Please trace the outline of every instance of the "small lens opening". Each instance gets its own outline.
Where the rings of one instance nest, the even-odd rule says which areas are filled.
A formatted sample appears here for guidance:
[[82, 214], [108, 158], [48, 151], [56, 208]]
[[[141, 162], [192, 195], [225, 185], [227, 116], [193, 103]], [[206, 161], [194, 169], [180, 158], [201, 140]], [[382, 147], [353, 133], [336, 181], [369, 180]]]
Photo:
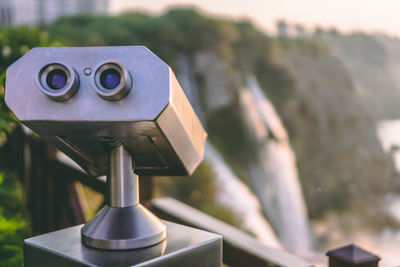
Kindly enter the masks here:
[[103, 87], [110, 90], [117, 88], [120, 85], [121, 81], [121, 76], [119, 72], [115, 69], [108, 69], [104, 71], [103, 71], [100, 76], [100, 82]]
[[67, 74], [62, 70], [58, 69], [55, 69], [48, 73], [46, 78], [46, 82], [49, 88], [53, 89], [54, 90], [58, 90], [64, 88], [67, 83], [68, 77], [67, 79]]

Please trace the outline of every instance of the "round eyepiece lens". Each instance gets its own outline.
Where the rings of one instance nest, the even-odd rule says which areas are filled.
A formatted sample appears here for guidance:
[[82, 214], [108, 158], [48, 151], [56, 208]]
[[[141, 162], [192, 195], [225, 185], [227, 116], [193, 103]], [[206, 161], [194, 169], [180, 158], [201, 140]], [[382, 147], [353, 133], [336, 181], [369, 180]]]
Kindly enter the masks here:
[[114, 89], [118, 87], [120, 85], [121, 81], [121, 76], [119, 72], [117, 70], [113, 69], [107, 69], [101, 73], [100, 80], [101, 85], [105, 88], [108, 89]]
[[47, 81], [47, 84], [51, 89], [56, 90], [62, 89], [67, 83], [67, 75], [63, 70], [57, 69], [56, 70], [52, 70], [47, 76], [46, 83]]

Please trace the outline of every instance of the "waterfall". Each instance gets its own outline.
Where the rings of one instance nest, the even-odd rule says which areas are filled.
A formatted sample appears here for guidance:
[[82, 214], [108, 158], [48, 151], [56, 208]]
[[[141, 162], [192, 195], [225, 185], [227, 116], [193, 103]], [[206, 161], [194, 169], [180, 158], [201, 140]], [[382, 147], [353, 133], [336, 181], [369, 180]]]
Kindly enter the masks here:
[[311, 252], [311, 239], [307, 211], [303, 197], [297, 171], [295, 155], [290, 145], [286, 131], [281, 122], [274, 108], [260, 87], [255, 77], [247, 77], [247, 88], [242, 89], [240, 93], [240, 97], [243, 114], [246, 120], [248, 131], [251, 137], [256, 143], [258, 148], [255, 152], [255, 161], [250, 163], [250, 182], [256, 193], [266, 214], [277, 232], [282, 245], [288, 250], [300, 255], [309, 255]]
[[378, 123], [376, 131], [377, 136], [385, 153], [392, 155], [393, 161], [396, 169], [400, 174], [400, 138], [399, 134], [400, 130], [400, 120], [383, 120]]
[[[223, 159], [221, 155], [215, 150], [211, 144], [207, 143], [205, 153], [205, 160], [211, 168], [214, 175], [214, 181], [215, 185], [218, 190], [216, 199], [220, 205], [232, 211], [232, 214], [243, 230], [253, 234], [263, 243], [272, 247], [278, 248], [282, 248], [272, 228], [261, 212], [261, 206], [258, 200], [245, 184], [235, 175], [227, 163]], [[179, 81], [194, 109], [197, 115], [204, 125], [204, 113], [201, 108], [198, 89], [196, 84], [192, 67], [188, 57], [182, 54], [178, 56], [179, 70], [177, 77]]]
[[260, 204], [258, 200], [249, 189], [233, 172], [220, 155], [208, 142], [206, 146], [205, 159], [210, 166], [214, 175], [214, 181], [215, 185], [218, 190], [217, 198], [217, 202], [231, 211], [236, 219], [240, 222], [241, 228], [255, 235], [263, 243], [272, 247], [281, 248], [280, 244], [276, 237], [274, 232], [269, 224], [262, 215]]

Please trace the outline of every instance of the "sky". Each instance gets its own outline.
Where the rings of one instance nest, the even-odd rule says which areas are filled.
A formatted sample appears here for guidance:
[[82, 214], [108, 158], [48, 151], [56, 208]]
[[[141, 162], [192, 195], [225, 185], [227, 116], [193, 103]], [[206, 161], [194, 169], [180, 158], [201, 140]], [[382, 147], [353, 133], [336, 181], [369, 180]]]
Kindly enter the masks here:
[[319, 0], [205, 0], [111, 0], [110, 8], [113, 14], [132, 9], [145, 11], [156, 14], [161, 13], [172, 6], [195, 6], [210, 14], [224, 17], [245, 18], [252, 20], [258, 27], [270, 33], [275, 33], [275, 25], [277, 20], [283, 19], [290, 23], [294, 24], [299, 23], [311, 30], [318, 26], [328, 29], [334, 27], [343, 32], [362, 31], [373, 33], [378, 32], [400, 37], [400, 0]]

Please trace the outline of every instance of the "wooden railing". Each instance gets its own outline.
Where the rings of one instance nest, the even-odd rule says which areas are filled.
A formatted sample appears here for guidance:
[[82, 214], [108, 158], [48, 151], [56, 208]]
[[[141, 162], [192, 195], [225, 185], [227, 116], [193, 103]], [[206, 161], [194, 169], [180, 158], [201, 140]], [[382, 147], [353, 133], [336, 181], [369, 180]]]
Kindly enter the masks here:
[[[15, 173], [20, 179], [25, 192], [27, 206], [31, 219], [32, 234], [36, 235], [83, 223], [85, 222], [84, 210], [75, 184], [79, 182], [104, 195], [106, 191], [106, 185], [105, 180], [91, 177], [79, 169], [76, 164], [59, 157], [55, 148], [35, 136], [27, 135], [19, 128], [14, 132], [9, 141], [0, 151], [2, 157], [8, 157], [7, 164], [0, 163], [0, 169]], [[287, 252], [267, 247], [246, 233], [172, 198], [152, 199], [152, 177], [139, 177], [141, 202], [159, 216], [164, 219], [217, 233], [223, 236], [223, 261], [230, 266], [286, 266], [301, 267], [312, 266], [311, 264]], [[9, 151], [16, 152], [11, 155]]]
[[223, 236], [223, 262], [231, 266], [274, 266], [297, 267], [308, 267], [313, 265], [285, 251], [266, 246], [248, 234], [236, 228], [210, 216], [181, 202], [171, 198], [152, 199], [152, 211], [161, 218], [211, 232], [219, 234]]
[[[56, 149], [42, 140], [30, 135], [24, 134], [21, 128], [17, 128], [6, 145], [0, 149], [0, 157], [8, 160], [0, 162], [0, 170], [11, 172], [19, 177], [25, 192], [27, 206], [31, 219], [32, 234], [40, 234], [45, 233], [85, 222], [84, 209], [76, 185], [79, 182], [104, 195], [106, 191], [105, 179], [92, 178], [78, 168], [76, 164], [58, 157]], [[266, 246], [248, 234], [187, 205], [177, 200], [170, 198], [152, 199], [152, 177], [139, 177], [141, 202], [159, 217], [168, 220], [223, 235], [223, 261], [230, 266], [270, 266], [303, 267], [312, 266], [312, 264], [285, 251], [276, 249]], [[347, 250], [363, 250], [358, 247], [351, 245], [328, 252], [330, 267], [341, 266], [363, 266], [367, 263], [377, 267], [380, 258], [369, 252], [365, 251], [356, 255]]]
[[[285, 251], [269, 247], [261, 243], [256, 239], [248, 234], [232, 226], [187, 205], [173, 198], [164, 198], [152, 199], [152, 177], [139, 177], [140, 187], [141, 202], [160, 218], [174, 222], [216, 233], [223, 236], [223, 262], [233, 267], [238, 266], [274, 266], [297, 267], [309, 267], [313, 265], [300, 258]], [[88, 176], [84, 173], [69, 166], [64, 165], [60, 162], [58, 162], [60, 168], [66, 171], [74, 179], [99, 192], [105, 193], [105, 185], [104, 181]]]

